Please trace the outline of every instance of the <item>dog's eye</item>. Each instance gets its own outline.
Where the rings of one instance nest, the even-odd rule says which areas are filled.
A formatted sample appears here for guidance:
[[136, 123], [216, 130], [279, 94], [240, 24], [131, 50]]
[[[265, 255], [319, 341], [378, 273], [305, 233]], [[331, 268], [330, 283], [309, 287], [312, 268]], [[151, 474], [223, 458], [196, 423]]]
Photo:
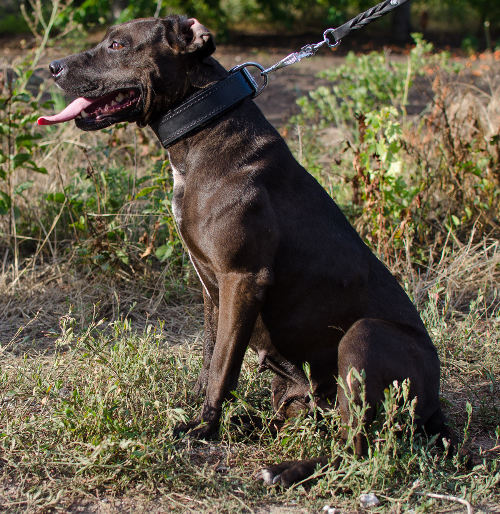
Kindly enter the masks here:
[[124, 48], [124, 45], [116, 41], [113, 41], [110, 46], [111, 49], [116, 50], [120, 50]]

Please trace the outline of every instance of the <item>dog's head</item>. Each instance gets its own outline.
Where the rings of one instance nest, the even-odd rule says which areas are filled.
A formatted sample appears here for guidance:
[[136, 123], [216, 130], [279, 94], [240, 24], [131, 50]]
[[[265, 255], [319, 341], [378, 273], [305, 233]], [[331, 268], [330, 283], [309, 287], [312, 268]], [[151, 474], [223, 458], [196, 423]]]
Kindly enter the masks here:
[[181, 100], [195, 85], [191, 79], [193, 72], [215, 49], [213, 38], [209, 31], [195, 19], [178, 16], [170, 16], [162, 19], [149, 18], [136, 20], [111, 27], [102, 41], [93, 49], [51, 62], [49, 68], [56, 84], [69, 94], [79, 97], [58, 114], [39, 118], [38, 123], [42, 125], [58, 123], [75, 119], [76, 125], [83, 130], [98, 130], [123, 121], [134, 121], [143, 126], [149, 122], [155, 113], [159, 114]]

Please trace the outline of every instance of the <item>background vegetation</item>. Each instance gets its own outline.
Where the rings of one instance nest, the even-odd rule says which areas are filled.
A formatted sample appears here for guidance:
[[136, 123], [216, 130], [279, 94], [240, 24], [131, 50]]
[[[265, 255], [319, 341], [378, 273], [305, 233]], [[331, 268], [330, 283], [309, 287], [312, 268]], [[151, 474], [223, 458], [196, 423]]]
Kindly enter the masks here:
[[[297, 0], [90, 0], [59, 0], [66, 8], [59, 11], [55, 24], [55, 30], [64, 30], [70, 21], [83, 31], [95, 26], [125, 21], [138, 17], [164, 15], [174, 12], [180, 12], [203, 19], [206, 24], [218, 32], [219, 42], [239, 32], [258, 31], [281, 32], [286, 29], [301, 33], [313, 30], [323, 29], [327, 26], [337, 26], [362, 10], [366, 9], [375, 3], [368, 0], [318, 0], [307, 3]], [[451, 32], [458, 33], [466, 45], [488, 47], [493, 39], [498, 36], [500, 17], [500, 6], [489, 0], [443, 0], [411, 0], [411, 12], [414, 29], [435, 34], [443, 31], [449, 37]], [[28, 30], [29, 25], [19, 11], [19, 2], [15, 0], [4, 0], [0, 9], [0, 34], [17, 33]], [[406, 14], [400, 9], [396, 14], [395, 22], [404, 24], [409, 37], [406, 16], [410, 16], [410, 8]], [[21, 5], [30, 13], [37, 10], [36, 5], [39, 0], [22, 0]], [[391, 23], [387, 19], [378, 24], [377, 32]], [[42, 6], [45, 11], [51, 11], [51, 3], [44, 1]]]
[[[197, 411], [200, 400], [190, 394], [200, 363], [201, 314], [199, 286], [173, 223], [170, 206], [172, 183], [168, 160], [151, 132], [123, 124], [97, 133], [81, 133], [71, 124], [39, 128], [34, 123], [41, 110], [60, 109], [66, 100], [36, 77], [49, 43], [77, 46], [71, 30], [117, 17], [106, 3], [88, 0], [76, 4], [55, 0], [51, 3], [34, 2], [25, 6], [25, 24], [33, 30], [36, 44], [0, 74], [0, 293], [0, 507], [5, 511], [109, 508], [116, 511], [159, 510], [320, 510], [325, 505], [355, 511], [361, 493], [374, 492], [381, 502], [378, 511], [434, 511], [459, 501], [487, 510], [498, 504], [500, 429], [499, 425], [500, 311], [499, 297], [500, 53], [491, 39], [488, 52], [477, 54], [472, 43], [466, 47], [468, 57], [453, 58], [416, 36], [411, 51], [395, 56], [388, 51], [346, 55], [344, 63], [321, 74], [318, 87], [299, 100], [298, 114], [279, 128], [298, 158], [336, 200], [373, 250], [389, 265], [418, 307], [441, 355], [443, 404], [462, 453], [450, 459], [433, 450], [431, 442], [413, 438], [412, 408], [401, 383], [388, 393], [382, 415], [370, 434], [370, 459], [355, 460], [335, 435], [341, 424], [335, 411], [293, 421], [276, 436], [271, 433], [269, 375], [258, 374], [255, 359], [249, 354], [234, 402], [226, 406], [219, 442], [173, 441], [172, 426]], [[344, 459], [339, 470], [318, 470], [318, 479], [311, 487], [298, 486], [289, 491], [265, 487], [250, 478], [263, 463], [325, 453]], [[291, 27], [302, 3], [227, 3], [193, 1], [182, 6], [218, 18], [222, 28], [247, 15], [270, 23], [287, 10]], [[163, 3], [135, 2], [122, 17], [164, 9]], [[331, 20], [363, 6], [353, 2], [337, 2]], [[234, 422], [249, 413], [262, 417], [258, 428]], [[326, 13], [331, 4], [318, 2], [318, 12]], [[474, 2], [479, 26], [481, 18], [480, 3]]]

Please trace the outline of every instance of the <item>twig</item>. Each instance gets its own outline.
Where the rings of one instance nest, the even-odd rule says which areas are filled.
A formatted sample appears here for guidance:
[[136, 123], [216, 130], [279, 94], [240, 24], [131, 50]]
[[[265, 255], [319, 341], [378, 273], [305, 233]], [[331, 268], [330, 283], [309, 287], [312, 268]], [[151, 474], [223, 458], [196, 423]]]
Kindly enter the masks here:
[[41, 311], [38, 311], [33, 318], [29, 319], [27, 323], [18, 328], [15, 334], [5, 346], [0, 345], [0, 354], [2, 354], [6, 351], [16, 342], [18, 337], [24, 330], [38, 319], [40, 312]]
[[154, 18], [158, 18], [160, 14], [162, 6], [162, 2], [161, 0], [157, 0], [157, 4], [156, 9], [154, 14]]
[[203, 506], [203, 502], [200, 501], [190, 497], [189, 496], [174, 492], [170, 494], [173, 495], [174, 495], [184, 500], [192, 502], [198, 503]]
[[406, 116], [406, 109], [408, 102], [409, 91], [411, 83], [412, 69], [412, 67], [411, 56], [408, 56], [407, 65], [407, 72], [405, 81], [404, 88], [403, 98], [401, 104], [404, 110], [404, 116]]
[[242, 505], [244, 509], [248, 510], [251, 514], [253, 514], [256, 512], [246, 504], [244, 503], [242, 499], [238, 498], [235, 494], [231, 493], [228, 493], [234, 498]]
[[7, 248], [5, 252], [4, 257], [2, 263], [2, 275], [5, 274], [5, 270], [8, 256], [9, 250], [9, 248]]
[[63, 193], [68, 206], [68, 212], [71, 222], [72, 227], [74, 231], [74, 235], [76, 240], [78, 244], [80, 244], [80, 240], [75, 225], [75, 221], [72, 214], [71, 210], [70, 199], [68, 199], [68, 195], [66, 194], [66, 190], [64, 184], [61, 171], [59, 162], [61, 161], [58, 158], [56, 168], [58, 173], [58, 177], [62, 190]]
[[459, 503], [467, 507], [467, 514], [473, 514], [473, 510], [472, 506], [469, 501], [461, 498], [449, 495], [445, 495], [434, 493], [424, 493], [416, 492], [417, 495], [422, 496], [426, 496], [431, 498], [451, 501]]

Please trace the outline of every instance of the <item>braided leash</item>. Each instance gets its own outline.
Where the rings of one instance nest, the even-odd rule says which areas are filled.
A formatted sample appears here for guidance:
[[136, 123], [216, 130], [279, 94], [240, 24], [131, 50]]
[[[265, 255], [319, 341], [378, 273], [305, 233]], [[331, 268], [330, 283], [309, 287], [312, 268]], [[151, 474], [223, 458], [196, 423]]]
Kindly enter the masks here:
[[266, 86], [268, 82], [268, 75], [277, 70], [289, 66], [298, 62], [305, 58], [313, 57], [321, 47], [326, 46], [330, 48], [334, 48], [338, 46], [343, 38], [347, 36], [350, 32], [361, 28], [390, 12], [409, 0], [386, 0], [361, 13], [336, 29], [331, 28], [326, 30], [323, 34], [323, 40], [315, 44], [308, 44], [304, 46], [299, 50], [290, 54], [269, 68], [265, 68], [257, 62], [246, 62], [231, 69], [230, 72], [235, 72], [247, 67], [255, 67], [259, 69], [263, 82], [261, 86], [256, 88], [256, 94], [253, 96], [258, 96]]
[[351, 31], [359, 29], [381, 17], [403, 4], [409, 0], [387, 0], [380, 3], [357, 16], [331, 32], [336, 42], [340, 42], [341, 39], [348, 35]]

